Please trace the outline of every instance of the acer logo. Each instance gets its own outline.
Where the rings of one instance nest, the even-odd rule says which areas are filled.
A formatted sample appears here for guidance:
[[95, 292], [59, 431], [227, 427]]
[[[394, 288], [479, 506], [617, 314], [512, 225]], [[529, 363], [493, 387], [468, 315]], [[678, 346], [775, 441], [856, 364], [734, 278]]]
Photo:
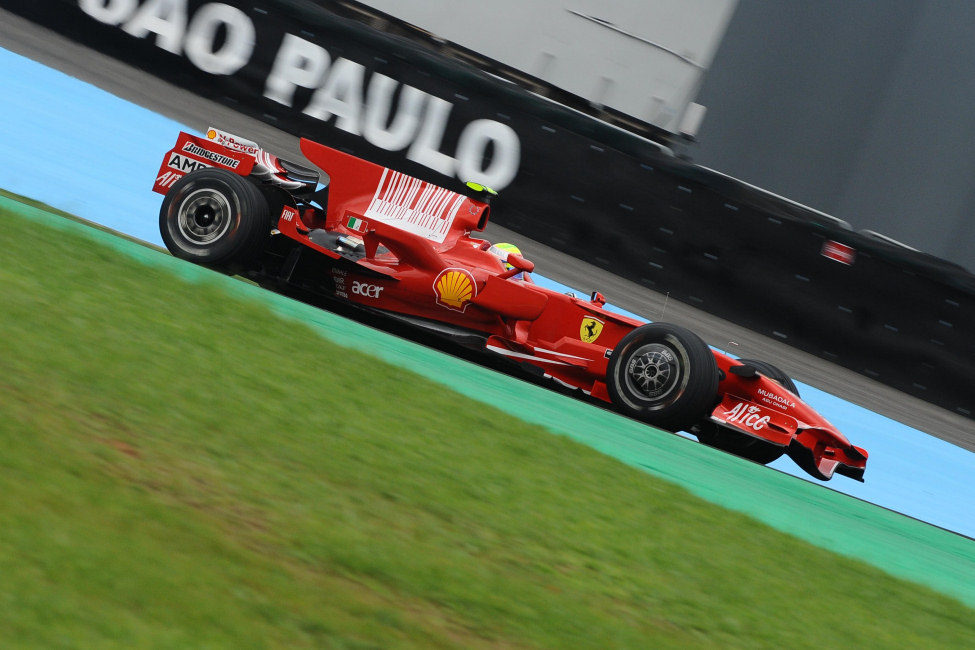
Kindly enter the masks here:
[[737, 424], [751, 429], [757, 432], [765, 428], [770, 420], [770, 416], [764, 416], [760, 415], [760, 407], [743, 403], [739, 403], [729, 411], [725, 415], [727, 423]]
[[378, 285], [370, 284], [365, 282], [353, 281], [351, 290], [354, 295], [358, 295], [369, 298], [378, 298], [384, 287]]

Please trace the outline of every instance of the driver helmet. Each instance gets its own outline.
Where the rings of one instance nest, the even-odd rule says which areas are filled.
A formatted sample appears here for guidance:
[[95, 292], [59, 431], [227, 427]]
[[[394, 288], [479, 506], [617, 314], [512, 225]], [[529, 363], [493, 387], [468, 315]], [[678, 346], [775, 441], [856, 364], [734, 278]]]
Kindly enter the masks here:
[[[506, 261], [509, 253], [521, 255], [521, 252], [519, 248], [513, 244], [509, 243], [498, 243], [491, 246], [488, 251], [502, 260], [505, 270], [513, 269], [514, 267]], [[525, 273], [521, 272], [512, 277], [514, 279], [523, 279]]]
[[519, 248], [513, 244], [507, 243], [498, 243], [491, 246], [488, 251], [501, 259], [504, 263], [505, 269], [508, 270], [514, 267], [506, 262], [508, 254], [511, 253], [521, 255], [521, 252]]

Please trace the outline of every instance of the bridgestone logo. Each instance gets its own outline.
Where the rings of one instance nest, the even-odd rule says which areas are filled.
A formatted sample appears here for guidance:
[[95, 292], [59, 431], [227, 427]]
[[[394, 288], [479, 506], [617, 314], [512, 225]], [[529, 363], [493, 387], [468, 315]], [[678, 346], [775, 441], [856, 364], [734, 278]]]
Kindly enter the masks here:
[[192, 142], [188, 142], [183, 146], [183, 151], [189, 154], [205, 158], [220, 165], [234, 169], [238, 167], [240, 162], [236, 159], [214, 152], [199, 146]]

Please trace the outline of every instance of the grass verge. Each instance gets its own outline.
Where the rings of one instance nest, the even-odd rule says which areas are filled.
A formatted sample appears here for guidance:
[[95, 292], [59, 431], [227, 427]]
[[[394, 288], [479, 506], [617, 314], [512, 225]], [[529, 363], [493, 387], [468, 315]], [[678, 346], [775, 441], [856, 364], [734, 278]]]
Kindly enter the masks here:
[[86, 239], [0, 214], [0, 630], [13, 646], [133, 647], [682, 647], [690, 645], [805, 647], [842, 644], [896, 647], [973, 645], [974, 612], [949, 598], [828, 552], [693, 497], [685, 491], [397, 368], [340, 347], [212, 286], [185, 283], [158, 269], [146, 268]]

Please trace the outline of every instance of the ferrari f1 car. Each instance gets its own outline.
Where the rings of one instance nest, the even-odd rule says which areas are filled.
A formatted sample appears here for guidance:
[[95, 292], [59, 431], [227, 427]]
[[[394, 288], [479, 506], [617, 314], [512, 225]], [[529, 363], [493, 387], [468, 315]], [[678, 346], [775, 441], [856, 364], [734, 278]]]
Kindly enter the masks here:
[[825, 481], [837, 473], [862, 481], [867, 455], [801, 399], [789, 377], [768, 362], [737, 359], [708, 347], [698, 336], [683, 327], [664, 323], [646, 324], [604, 309], [605, 301], [597, 291], [587, 299], [542, 288], [530, 280], [534, 264], [517, 253], [502, 251], [474, 235], [489, 223], [491, 191], [472, 183], [463, 195], [305, 139], [299, 143], [304, 156], [329, 176], [323, 188], [318, 171], [273, 156], [252, 142], [211, 127], [204, 138], [181, 132], [174, 148], [165, 155], [153, 189], [164, 195], [159, 221], [162, 239], [176, 257], [246, 277], [275, 290], [292, 287], [444, 334], [475, 339], [483, 349], [535, 369], [541, 375], [659, 428], [692, 432], [701, 442], [765, 464], [786, 453], [810, 475]]

